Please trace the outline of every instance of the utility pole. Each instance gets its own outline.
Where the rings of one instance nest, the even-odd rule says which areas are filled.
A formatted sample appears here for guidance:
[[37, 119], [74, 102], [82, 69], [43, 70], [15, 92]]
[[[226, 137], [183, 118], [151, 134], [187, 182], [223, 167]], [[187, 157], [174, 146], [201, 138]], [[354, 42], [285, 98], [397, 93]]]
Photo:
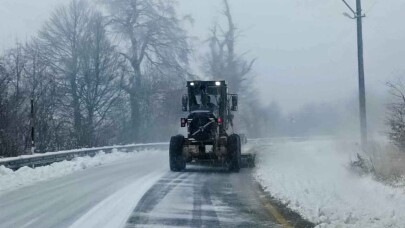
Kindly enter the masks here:
[[362, 18], [366, 16], [362, 13], [361, 0], [356, 0], [356, 11], [354, 11], [346, 1], [342, 0], [349, 9], [353, 14], [353, 17], [346, 13], [344, 15], [357, 20], [357, 33], [358, 55], [358, 60], [359, 94], [359, 103], [360, 117], [361, 139], [361, 144], [364, 150], [367, 144], [367, 120], [366, 111], [365, 82], [364, 69], [363, 46], [362, 21]]

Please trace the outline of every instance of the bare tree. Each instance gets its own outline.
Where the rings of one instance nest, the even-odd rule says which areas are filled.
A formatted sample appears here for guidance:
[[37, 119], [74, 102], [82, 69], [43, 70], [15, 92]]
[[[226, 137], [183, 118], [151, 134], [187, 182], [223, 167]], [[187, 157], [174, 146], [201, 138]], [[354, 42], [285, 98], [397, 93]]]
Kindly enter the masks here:
[[218, 24], [214, 25], [211, 31], [211, 36], [208, 41], [209, 41], [210, 52], [205, 59], [204, 69], [207, 74], [216, 79], [225, 79], [228, 83], [233, 92], [238, 93], [245, 90], [249, 83], [244, 83], [252, 69], [255, 59], [249, 61], [245, 60], [243, 54], [241, 55], [236, 54], [235, 48], [237, 41], [237, 29], [234, 23], [231, 11], [230, 6], [227, 0], [223, 0], [224, 6], [224, 10], [223, 14], [226, 20], [226, 29], [224, 29]]
[[[107, 36], [106, 29], [106, 24], [103, 16], [99, 13], [95, 13], [91, 18], [85, 39], [82, 45], [80, 57], [83, 63], [81, 69], [79, 82], [80, 92], [80, 98], [85, 111], [83, 115], [86, 121], [84, 125], [84, 144], [87, 146], [94, 146], [96, 143], [95, 131], [104, 127], [103, 122], [107, 119], [113, 105], [115, 105], [117, 100], [121, 96], [120, 81], [120, 69], [122, 64], [122, 60]], [[97, 144], [101, 143], [101, 139]]]
[[82, 0], [73, 0], [66, 6], [62, 6], [55, 10], [50, 19], [41, 30], [39, 36], [39, 40], [42, 52], [41, 55], [46, 59], [48, 63], [53, 69], [57, 78], [56, 81], [58, 85], [59, 99], [59, 107], [66, 110], [61, 110], [61, 114], [66, 121], [72, 120], [73, 130], [72, 135], [75, 140], [74, 146], [83, 146], [85, 143], [83, 137], [83, 117], [81, 112], [82, 108], [80, 97], [79, 78], [80, 68], [82, 64], [80, 57], [82, 51], [83, 43], [86, 38], [86, 30], [89, 26], [90, 20], [89, 16], [93, 14], [92, 10], [86, 1]]
[[23, 55], [23, 47], [18, 43], [16, 48], [8, 50], [4, 56], [0, 60], [0, 155], [5, 156], [15, 156], [19, 154], [24, 153], [27, 148], [28, 135], [29, 135], [27, 130], [28, 118], [26, 118], [27, 112], [27, 106], [25, 105], [26, 97], [26, 91], [23, 79], [23, 69], [26, 63], [26, 61]]
[[132, 68], [132, 73], [128, 78], [124, 79], [122, 85], [125, 90], [130, 96], [132, 140], [139, 140], [141, 127], [144, 122], [144, 110], [148, 95], [143, 92], [147, 82], [146, 68], [152, 66], [160, 75], [171, 76], [175, 73], [177, 77], [186, 77], [187, 73], [186, 69], [187, 67], [190, 49], [187, 39], [187, 34], [181, 26], [181, 22], [176, 15], [175, 5], [175, 1], [171, 0], [104, 0], [110, 12], [110, 21], [113, 26], [115, 33], [122, 39], [124, 48], [121, 54], [126, 58]]
[[402, 149], [405, 149], [405, 85], [400, 77], [396, 82], [387, 82], [386, 84], [389, 89], [392, 96], [393, 100], [388, 106], [388, 110], [387, 123], [390, 128], [389, 137], [396, 145]]
[[[111, 43], [106, 30], [107, 22], [102, 14], [93, 9], [86, 0], [73, 0], [66, 6], [62, 6], [56, 10], [40, 32], [37, 43], [41, 48], [41, 56], [48, 65], [53, 75], [56, 89], [56, 113], [60, 122], [58, 126], [69, 130], [74, 141], [70, 142], [72, 147], [93, 146], [110, 142], [112, 137], [107, 141], [102, 138], [105, 134], [99, 131], [106, 131], [106, 122], [111, 121], [109, 115], [121, 94], [120, 82], [121, 76], [120, 72], [123, 59]], [[59, 132], [65, 135], [65, 130]]]
[[27, 62], [24, 68], [24, 76], [27, 83], [28, 97], [34, 101], [34, 117], [35, 137], [37, 152], [43, 152], [56, 150], [65, 148], [69, 145], [68, 140], [62, 140], [70, 137], [68, 135], [64, 135], [61, 133], [65, 130], [60, 122], [61, 122], [57, 113], [58, 107], [58, 90], [56, 73], [50, 65], [46, 57], [41, 55], [42, 52], [40, 44], [35, 40], [26, 44], [24, 48], [24, 56]]
[[210, 30], [211, 34], [208, 40], [209, 48], [209, 52], [205, 57], [203, 65], [203, 71], [208, 75], [214, 79], [221, 80], [226, 80], [231, 91], [229, 92], [241, 94], [241, 114], [236, 116], [236, 122], [242, 123], [241, 129], [242, 128], [252, 135], [257, 135], [258, 131], [257, 132], [258, 125], [257, 116], [254, 115], [253, 110], [260, 110], [260, 103], [258, 100], [256, 92], [251, 89], [253, 78], [251, 73], [255, 60], [246, 60], [243, 54], [237, 54], [236, 47], [238, 39], [238, 29], [234, 23], [230, 6], [227, 0], [223, 0], [224, 6], [223, 14], [225, 19], [225, 28], [217, 23]]

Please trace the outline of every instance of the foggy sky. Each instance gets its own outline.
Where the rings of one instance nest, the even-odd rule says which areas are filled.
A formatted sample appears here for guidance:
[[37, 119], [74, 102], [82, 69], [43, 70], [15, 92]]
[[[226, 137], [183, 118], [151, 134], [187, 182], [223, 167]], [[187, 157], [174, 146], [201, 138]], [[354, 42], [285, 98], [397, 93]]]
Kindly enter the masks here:
[[[230, 0], [235, 22], [242, 35], [237, 48], [240, 53], [247, 52], [246, 57], [258, 59], [254, 67], [255, 83], [261, 94], [261, 100], [265, 103], [276, 101], [287, 111], [296, 110], [306, 103], [319, 102], [334, 102], [355, 96], [357, 92], [357, 58], [355, 21], [345, 17], [341, 14], [348, 11], [340, 0]], [[384, 85], [386, 81], [405, 74], [404, 58], [405, 54], [405, 28], [402, 23], [405, 19], [405, 0], [382, 1], [378, 0], [363, 0], [364, 10], [367, 15], [364, 21], [364, 34], [365, 62], [367, 94], [376, 97], [384, 97], [387, 91]], [[65, 0], [0, 0], [0, 50], [13, 46], [15, 40], [25, 41], [39, 29], [41, 25], [49, 16], [50, 11], [58, 4], [68, 2]], [[194, 56], [197, 63], [202, 55], [204, 39], [208, 37], [208, 29], [220, 18], [222, 0], [179, 0], [179, 14], [191, 14], [195, 20], [194, 26], [189, 29], [191, 35], [199, 38], [195, 43], [199, 52]], [[348, 0], [354, 8], [354, 0]]]

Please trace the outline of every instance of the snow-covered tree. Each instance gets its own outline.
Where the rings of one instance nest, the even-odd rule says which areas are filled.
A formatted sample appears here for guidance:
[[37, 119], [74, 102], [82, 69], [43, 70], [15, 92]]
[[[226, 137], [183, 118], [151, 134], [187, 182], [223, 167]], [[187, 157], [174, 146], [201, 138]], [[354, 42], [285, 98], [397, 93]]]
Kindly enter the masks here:
[[121, 53], [126, 59], [131, 67], [131, 73], [123, 79], [122, 86], [129, 95], [130, 99], [131, 116], [130, 127], [131, 132], [128, 133], [132, 141], [141, 139], [141, 131], [148, 130], [142, 125], [148, 121], [145, 118], [149, 116], [147, 108], [150, 104], [146, 103], [151, 95], [147, 90], [151, 86], [150, 82], [156, 80], [150, 77], [159, 76], [174, 79], [187, 77], [187, 68], [190, 51], [187, 34], [181, 25], [182, 21], [177, 17], [175, 6], [177, 1], [169, 0], [104, 0], [109, 12], [109, 19], [114, 32], [120, 39]]
[[405, 150], [405, 85], [400, 77], [394, 82], [387, 82], [386, 84], [390, 90], [390, 93], [393, 99], [393, 100], [388, 106], [388, 110], [387, 123], [390, 128], [389, 137], [393, 143], [394, 143], [403, 150]]

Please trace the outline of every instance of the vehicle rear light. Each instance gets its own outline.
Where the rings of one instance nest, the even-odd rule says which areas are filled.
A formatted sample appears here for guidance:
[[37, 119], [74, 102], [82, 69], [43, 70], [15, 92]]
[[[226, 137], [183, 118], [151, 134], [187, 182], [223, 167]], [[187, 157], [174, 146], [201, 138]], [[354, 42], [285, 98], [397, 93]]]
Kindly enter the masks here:
[[219, 124], [220, 122], [220, 125], [223, 121], [221, 117], [220, 116], [217, 120]]
[[181, 127], [185, 127], [187, 123], [187, 119], [185, 118], [181, 118]]

